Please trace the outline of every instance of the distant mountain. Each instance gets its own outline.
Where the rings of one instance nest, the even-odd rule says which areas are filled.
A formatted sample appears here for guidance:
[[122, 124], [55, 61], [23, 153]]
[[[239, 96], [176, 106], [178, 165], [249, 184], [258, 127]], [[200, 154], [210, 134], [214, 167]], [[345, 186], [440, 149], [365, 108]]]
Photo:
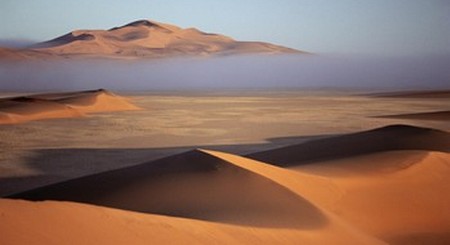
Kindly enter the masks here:
[[225, 35], [206, 33], [194, 28], [189, 28], [185, 29], [172, 25], [146, 20], [139, 20], [120, 27], [116, 27], [108, 30], [77, 30], [51, 40], [33, 45], [26, 49], [0, 49], [0, 57], [8, 59], [39, 58], [64, 57], [62, 58], [83, 57], [126, 58], [159, 58], [183, 56], [200, 56], [223, 55], [252, 54], [307, 53], [301, 51], [268, 43], [260, 42], [251, 42], [237, 41]]

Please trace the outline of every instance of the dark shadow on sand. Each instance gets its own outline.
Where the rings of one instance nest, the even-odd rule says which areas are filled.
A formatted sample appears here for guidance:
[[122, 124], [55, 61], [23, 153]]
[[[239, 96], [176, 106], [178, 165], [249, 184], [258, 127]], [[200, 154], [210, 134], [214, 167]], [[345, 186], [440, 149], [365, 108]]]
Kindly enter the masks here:
[[450, 133], [434, 129], [403, 125], [392, 125], [371, 130], [344, 135], [313, 140], [299, 144], [295, 144], [275, 149], [248, 154], [247, 157], [282, 167], [287, 167], [313, 163], [319, 161], [329, 160], [349, 157], [385, 151], [402, 150], [421, 150], [450, 152]]
[[262, 227], [312, 229], [324, 226], [328, 221], [321, 211], [302, 197], [274, 181], [199, 150], [194, 150], [125, 168], [117, 169], [53, 184], [7, 197], [37, 201], [48, 200], [69, 201], [85, 203], [139, 212], [165, 215], [242, 225]]
[[273, 138], [267, 139], [267, 143], [253, 144], [229, 145], [197, 145], [177, 147], [153, 148], [69, 148], [41, 149], [33, 150], [33, 154], [26, 161], [26, 165], [37, 172], [44, 173], [40, 175], [0, 178], [0, 196], [4, 196], [28, 190], [42, 186], [88, 175], [115, 169], [123, 168], [159, 159], [191, 150], [199, 148], [228, 152], [239, 155], [245, 155], [256, 152], [283, 147], [293, 144], [297, 144], [313, 139], [329, 137], [329, 135], [320, 135], [318, 136], [309, 136], [287, 137]]

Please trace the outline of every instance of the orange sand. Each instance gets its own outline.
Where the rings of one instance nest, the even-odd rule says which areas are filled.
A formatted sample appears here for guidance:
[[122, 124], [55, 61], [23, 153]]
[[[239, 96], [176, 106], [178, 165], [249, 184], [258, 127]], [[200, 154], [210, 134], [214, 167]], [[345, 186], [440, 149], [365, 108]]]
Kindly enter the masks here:
[[[345, 154], [329, 154], [327, 160], [299, 161], [295, 152], [303, 152], [305, 147], [311, 150], [321, 150], [326, 155], [325, 148], [313, 148], [306, 143], [273, 150], [271, 161], [277, 162], [276, 156], [281, 156], [280, 161], [289, 165], [288, 169], [228, 153], [200, 149], [122, 169], [115, 170], [71, 180], [10, 196], [14, 198], [33, 200], [61, 200], [55, 201], [35, 202], [5, 199], [0, 199], [0, 227], [2, 244], [60, 244], [68, 241], [79, 244], [146, 244], [150, 243], [241, 244], [263, 243], [268, 244], [448, 244], [450, 240], [450, 187], [447, 183], [450, 172], [449, 134], [443, 131], [403, 126], [393, 126], [359, 133], [318, 140], [315, 147], [342, 142], [349, 144], [344, 148]], [[377, 151], [348, 151], [348, 147], [358, 148], [365, 141]], [[376, 146], [386, 141], [378, 141], [379, 137], [387, 139], [400, 137], [388, 147]], [[257, 157], [268, 157], [267, 151]]]
[[56, 118], [61, 118], [80, 117], [89, 113], [115, 111], [138, 110], [139, 108], [130, 103], [127, 99], [116, 95], [106, 90], [97, 90], [93, 91], [86, 91], [69, 93], [49, 94], [41, 94], [26, 96], [0, 99], [0, 124], [12, 124], [35, 120], [40, 120]]

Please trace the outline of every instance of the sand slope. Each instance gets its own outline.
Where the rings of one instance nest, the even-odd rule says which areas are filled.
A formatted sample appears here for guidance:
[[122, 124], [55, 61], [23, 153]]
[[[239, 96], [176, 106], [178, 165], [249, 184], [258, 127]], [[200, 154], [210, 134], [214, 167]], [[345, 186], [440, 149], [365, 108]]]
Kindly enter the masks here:
[[139, 108], [130, 103], [127, 99], [116, 95], [106, 90], [102, 89], [98, 90], [67, 93], [47, 94], [40, 94], [34, 95], [0, 99], [0, 124], [9, 124], [18, 123], [35, 120], [39, 120], [55, 118], [62, 118], [79, 117], [88, 113], [112, 111], [138, 110]]
[[450, 121], [450, 111], [431, 111], [433, 112], [429, 112], [411, 113], [405, 114], [387, 115], [377, 116], [375, 117], [382, 118], [391, 118], [408, 119], [429, 120], [435, 120]]
[[414, 91], [404, 91], [392, 92], [380, 93], [370, 94], [370, 96], [379, 97], [395, 98], [416, 99], [450, 99], [450, 90], [446, 90], [445, 89], [441, 90], [431, 90], [427, 91], [422, 90]]
[[[322, 190], [315, 192], [300, 191], [304, 197], [367, 232], [392, 244], [450, 244], [450, 187], [447, 182], [450, 171], [450, 135], [446, 132], [431, 129], [400, 125], [395, 125], [369, 131], [313, 141], [264, 152], [252, 154], [261, 159], [267, 159], [276, 164], [288, 166], [299, 174], [298, 179], [315, 188], [322, 186]], [[328, 183], [329, 193], [324, 189], [328, 186], [322, 183]], [[322, 193], [325, 197], [317, 194]]]
[[17, 98], [0, 99], [0, 124], [10, 124], [34, 120], [57, 118], [61, 118], [78, 117], [83, 115], [83, 113], [72, 108], [64, 104], [57, 103], [43, 99], [39, 99], [27, 97], [15, 97]]
[[350, 158], [294, 167], [293, 169], [302, 173], [308, 172], [326, 178], [343, 193], [332, 205], [328, 205], [328, 209], [368, 233], [394, 244], [450, 244], [450, 186], [447, 182], [450, 174], [450, 154], [441, 152], [415, 151], [391, 151]]
[[229, 37], [219, 34], [205, 33], [194, 28], [189, 28], [185, 29], [172, 25], [146, 20], [139, 20], [123, 26], [113, 28], [109, 30], [77, 30], [48, 41], [34, 45], [31, 49], [25, 50], [15, 50], [10, 49], [0, 53], [0, 58], [7, 58], [19, 56], [25, 52], [36, 51], [40, 53], [46, 53], [50, 57], [93, 57], [116, 58], [159, 58], [179, 56], [232, 55], [238, 54], [261, 53], [267, 54], [280, 53], [306, 53], [297, 50], [262, 42], [244, 42], [236, 41]]
[[32, 49], [20, 49], [8, 48], [0, 47], [0, 60], [4, 60], [16, 62], [21, 61], [28, 60], [47, 59], [52, 57], [53, 55], [46, 52], [42, 52], [38, 50]]
[[14, 49], [6, 48], [0, 48], [0, 57], [5, 58], [3, 59], [14, 60], [20, 60], [24, 58], [25, 58], [25, 56], [19, 52], [15, 51]]
[[[45, 210], [55, 209], [63, 213], [70, 212], [74, 213], [63, 217], [67, 226], [64, 230], [71, 230], [69, 227], [85, 219], [91, 220], [86, 227], [93, 225], [102, 230], [118, 229], [105, 237], [98, 233], [93, 235], [98, 239], [113, 239], [114, 236], [127, 237], [143, 230], [151, 232], [136, 243], [165, 240], [172, 243], [186, 242], [183, 237], [189, 235], [188, 242], [205, 243], [211, 240], [218, 243], [249, 243], [262, 242], [266, 244], [296, 244], [300, 242], [304, 244], [346, 244], [355, 242], [359, 244], [383, 244], [379, 240], [365, 234], [341, 219], [310, 202], [301, 195], [302, 183], [296, 179], [297, 173], [238, 156], [215, 151], [195, 150], [141, 165], [85, 177], [41, 188], [11, 197], [32, 200], [60, 200], [81, 202], [148, 213], [141, 214], [69, 203], [48, 202], [40, 203], [33, 203], [18, 201], [1, 201], [0, 206], [6, 207], [6, 214], [20, 213], [29, 219], [24, 213], [31, 209], [42, 209], [42, 212], [36, 212], [38, 217], [31, 216], [32, 221], [45, 217]], [[138, 224], [138, 228], [131, 233], [119, 230], [125, 219], [133, 225]], [[111, 217], [110, 213], [120, 213], [113, 222], [104, 222]], [[76, 237], [73, 233], [62, 236], [57, 234], [59, 240]], [[26, 228], [16, 222], [21, 219], [15, 218], [8, 222], [17, 225], [22, 229]], [[36, 234], [37, 238], [44, 241], [49, 239]], [[48, 235], [48, 228], [43, 227], [44, 232]], [[154, 214], [162, 214], [170, 216], [158, 216]], [[10, 235], [12, 241], [16, 238]]]
[[[191, 242], [196, 243], [226, 243], [305, 244], [411, 244], [450, 244], [450, 187], [447, 183], [450, 172], [449, 134], [444, 131], [400, 125], [395, 125], [368, 131], [313, 141], [315, 145], [304, 150], [305, 144], [290, 146], [270, 151], [274, 162], [288, 163], [289, 168], [283, 168], [241, 156], [215, 151], [199, 149], [131, 167], [101, 173], [47, 186], [10, 196], [14, 199], [71, 201], [67, 202], [32, 202], [6, 199], [0, 200], [0, 211], [6, 225], [0, 228], [6, 232], [3, 241], [9, 243], [33, 241], [49, 243], [57, 243], [66, 239], [80, 243], [121, 241], [129, 239], [137, 244], [151, 241], [167, 243]], [[319, 161], [316, 157], [313, 164], [304, 164], [302, 156], [295, 153], [319, 151], [327, 156], [327, 161]], [[88, 230], [92, 230], [88, 236], [79, 236]], [[100, 206], [86, 205], [72, 202], [81, 202]], [[30, 236], [19, 236], [23, 231]], [[329, 147], [334, 147], [328, 155]]]
[[30, 200], [60, 200], [81, 202], [141, 212], [152, 213], [246, 225], [276, 227], [319, 227], [327, 223], [326, 219], [321, 212], [306, 200], [302, 198], [299, 194], [271, 179], [254, 172], [254, 169], [247, 169], [233, 163], [243, 160], [229, 161], [216, 157], [205, 151], [195, 150], [159, 160], [131, 167], [98, 174], [40, 188], [12, 196], [16, 198], [22, 198]]
[[392, 125], [367, 131], [350, 134], [328, 138], [309, 141], [298, 145], [294, 145], [277, 149], [249, 154], [248, 157], [281, 166], [293, 166], [301, 164], [305, 164], [323, 160], [350, 157], [352, 156], [392, 150], [413, 150], [450, 151], [450, 134], [446, 132], [438, 130], [404, 125]]
[[78, 244], [226, 244], [340, 244], [385, 244], [376, 240], [354, 232], [346, 232], [329, 226], [313, 230], [279, 229], [238, 226], [150, 214], [144, 214], [76, 203], [47, 201], [43, 202], [32, 202], [16, 200], [0, 199], [0, 211], [2, 215], [0, 226], [2, 233], [0, 240], [4, 245], [15, 244], [65, 244], [69, 243]]

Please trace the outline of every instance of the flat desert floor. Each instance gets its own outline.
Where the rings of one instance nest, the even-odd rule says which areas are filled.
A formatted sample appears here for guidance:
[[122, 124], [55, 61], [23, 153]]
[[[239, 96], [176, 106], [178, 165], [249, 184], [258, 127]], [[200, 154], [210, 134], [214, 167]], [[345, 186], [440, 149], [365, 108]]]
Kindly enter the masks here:
[[253, 244], [446, 244], [450, 243], [450, 186], [447, 182], [450, 171], [450, 93], [438, 96], [422, 96], [415, 94], [371, 94], [363, 92], [281, 91], [242, 91], [206, 92], [123, 93], [139, 110], [106, 112], [82, 115], [76, 117], [32, 121], [0, 125], [0, 195], [6, 198], [0, 199], [0, 244], [58, 244], [69, 240], [79, 244], [111, 244], [186, 243]]

